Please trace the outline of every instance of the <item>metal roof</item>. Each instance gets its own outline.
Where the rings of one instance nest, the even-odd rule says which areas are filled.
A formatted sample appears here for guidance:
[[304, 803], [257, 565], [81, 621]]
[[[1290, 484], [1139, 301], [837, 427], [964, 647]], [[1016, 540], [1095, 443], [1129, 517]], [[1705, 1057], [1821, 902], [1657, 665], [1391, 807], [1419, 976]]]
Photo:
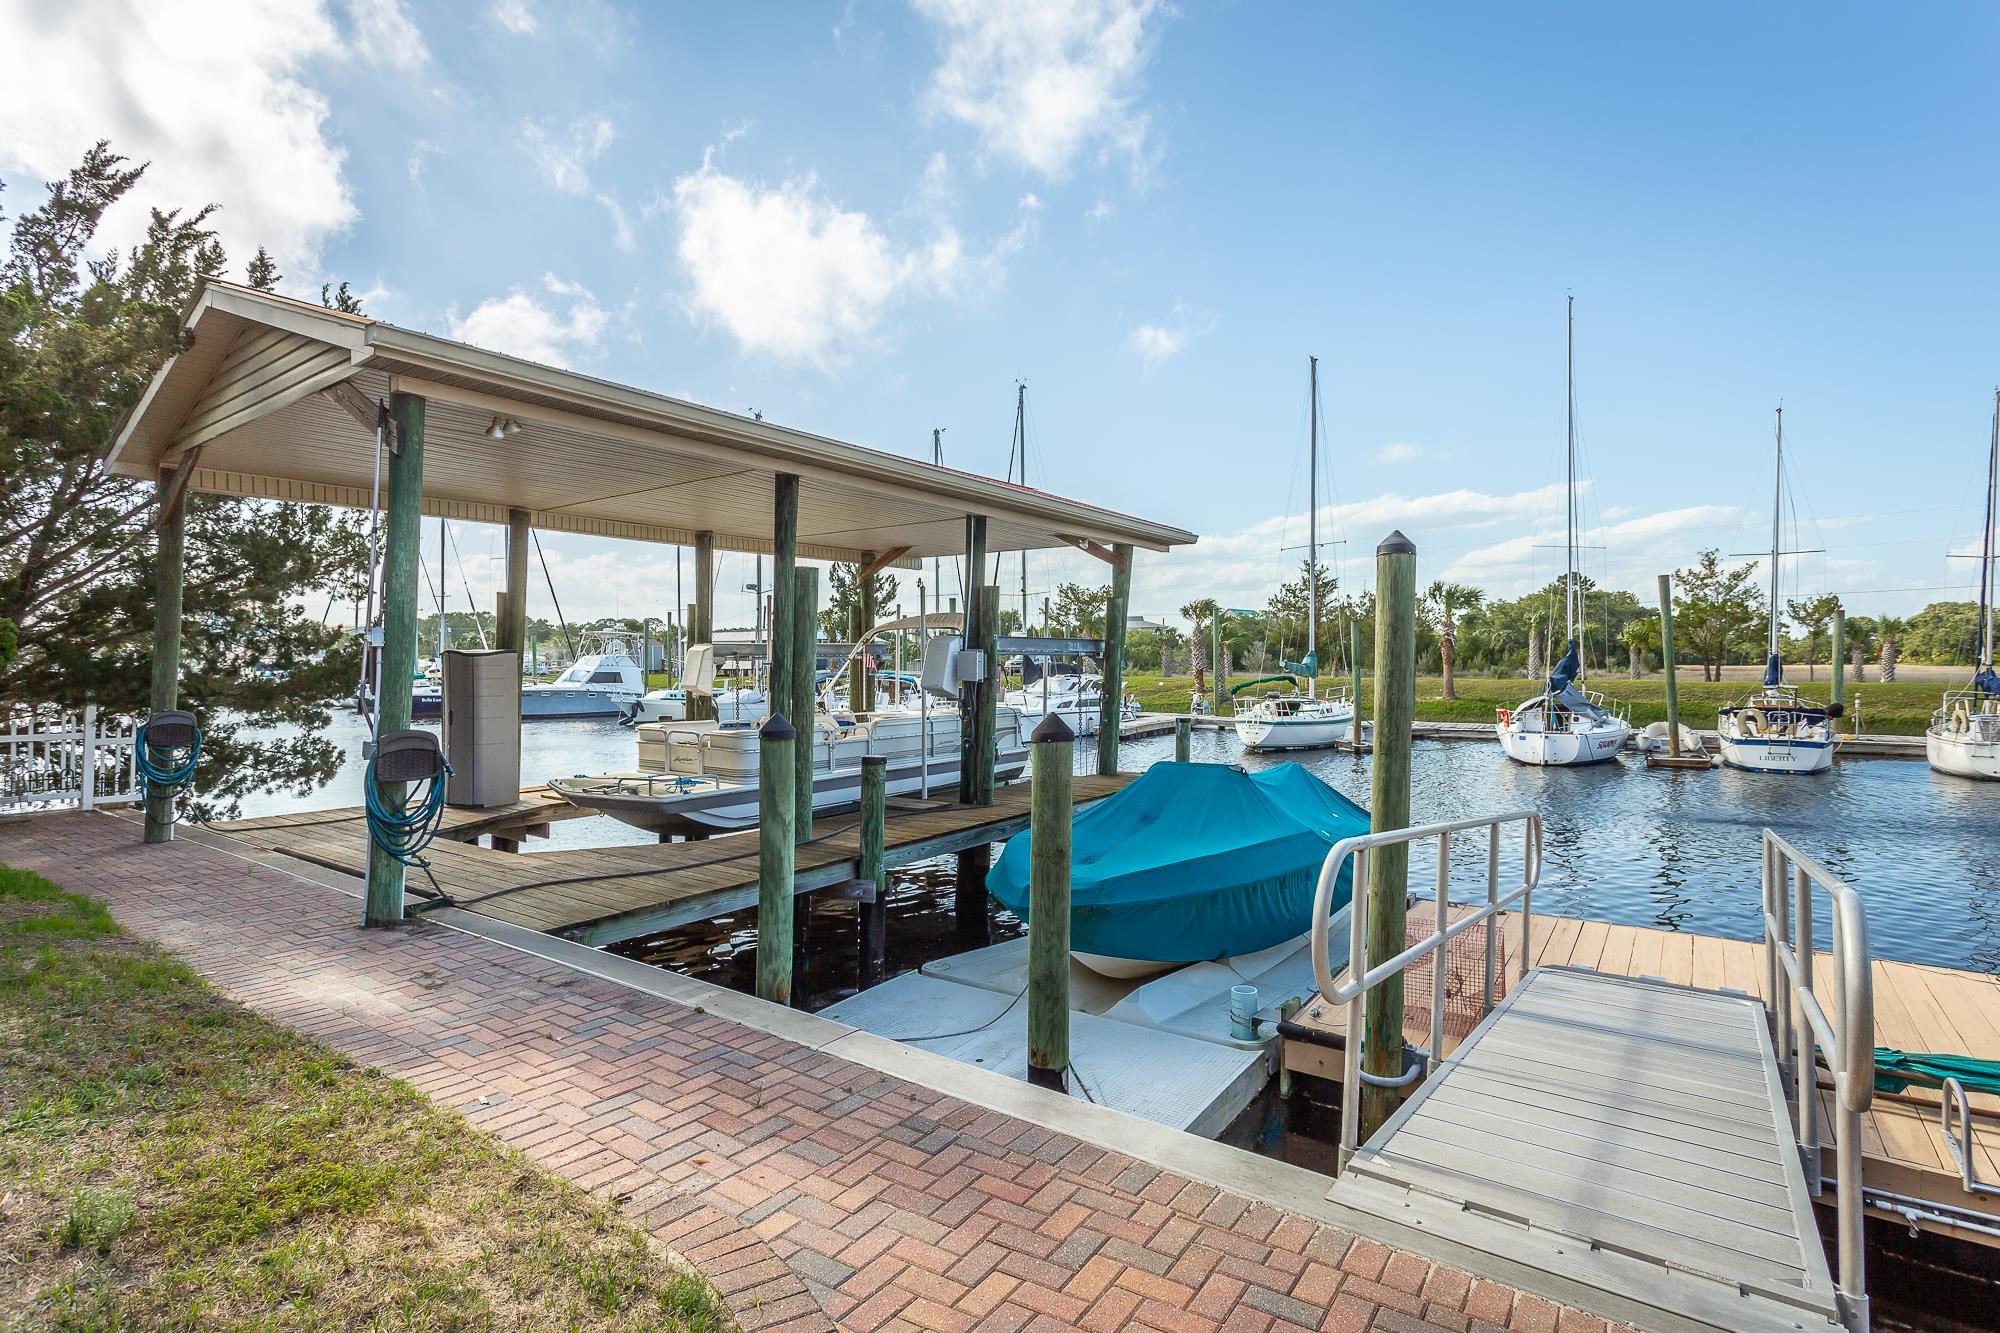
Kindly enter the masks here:
[[[842, 442], [216, 280], [204, 280], [184, 322], [192, 343], [159, 371], [107, 454], [113, 474], [150, 479], [187, 461], [191, 488], [211, 493], [369, 508], [376, 438], [354, 413], [398, 390], [426, 398], [424, 513], [469, 521], [505, 523], [509, 507], [525, 508], [538, 529], [686, 545], [709, 530], [722, 550], [770, 551], [774, 477], [785, 472], [801, 477], [798, 554], [803, 558], [848, 560], [905, 548], [898, 563], [963, 551], [965, 515], [987, 516], [989, 551], [1125, 542], [1158, 552], [1196, 540], [1188, 531], [1008, 483]], [[496, 441], [487, 435], [496, 418], [520, 422], [519, 431]]]

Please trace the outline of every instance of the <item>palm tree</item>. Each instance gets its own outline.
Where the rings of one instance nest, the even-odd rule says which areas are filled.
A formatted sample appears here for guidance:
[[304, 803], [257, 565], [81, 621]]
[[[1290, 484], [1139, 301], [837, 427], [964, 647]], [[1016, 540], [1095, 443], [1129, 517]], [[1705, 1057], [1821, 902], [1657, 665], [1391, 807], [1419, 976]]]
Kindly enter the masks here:
[[1207, 688], [1208, 659], [1211, 642], [1209, 627], [1218, 608], [1214, 598], [1202, 598], [1183, 605], [1178, 612], [1192, 623], [1190, 638], [1192, 673], [1194, 677], [1193, 689], [1197, 693], [1205, 693]]
[[1636, 680], [1642, 677], [1643, 654], [1650, 651], [1657, 651], [1661, 645], [1661, 622], [1657, 616], [1647, 616], [1628, 622], [1620, 633], [1620, 638], [1628, 649], [1630, 678]]
[[1879, 658], [1882, 683], [1894, 683], [1900, 649], [1899, 638], [1907, 626], [1903, 619], [1892, 616], [1876, 617], [1874, 627], [1879, 643]]
[[1482, 590], [1468, 585], [1435, 580], [1424, 593], [1420, 609], [1438, 635], [1443, 681], [1443, 699], [1455, 700], [1456, 617], [1458, 613], [1478, 607], [1484, 602]]
[[1846, 621], [1845, 630], [1851, 665], [1856, 682], [1865, 683], [1865, 664], [1867, 656], [1876, 649], [1875, 622], [1868, 617], [1852, 617]]

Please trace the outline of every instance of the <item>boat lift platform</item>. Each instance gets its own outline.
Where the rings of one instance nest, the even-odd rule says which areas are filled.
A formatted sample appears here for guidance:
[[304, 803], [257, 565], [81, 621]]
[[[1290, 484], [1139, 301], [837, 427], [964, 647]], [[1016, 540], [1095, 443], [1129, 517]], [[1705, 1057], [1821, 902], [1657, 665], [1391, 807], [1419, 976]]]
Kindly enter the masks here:
[[1532, 972], [1347, 1163], [1331, 1199], [1397, 1231], [1422, 1233], [1484, 1256], [1483, 1273], [1498, 1263], [1526, 1266], [1593, 1289], [1618, 1291], [1651, 1307], [1645, 1327], [1755, 1331], [1839, 1328], [1839, 1312], [1761, 1004], [1753, 999], [1580, 971], [1544, 968]]

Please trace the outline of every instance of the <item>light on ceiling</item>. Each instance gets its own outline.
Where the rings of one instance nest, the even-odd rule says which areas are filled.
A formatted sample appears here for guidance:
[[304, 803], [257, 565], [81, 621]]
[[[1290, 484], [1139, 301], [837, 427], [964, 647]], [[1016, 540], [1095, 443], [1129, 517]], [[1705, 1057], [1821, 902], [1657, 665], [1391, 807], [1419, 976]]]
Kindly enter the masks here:
[[517, 420], [495, 416], [488, 427], [483, 433], [487, 438], [498, 441], [518, 433], [523, 428]]

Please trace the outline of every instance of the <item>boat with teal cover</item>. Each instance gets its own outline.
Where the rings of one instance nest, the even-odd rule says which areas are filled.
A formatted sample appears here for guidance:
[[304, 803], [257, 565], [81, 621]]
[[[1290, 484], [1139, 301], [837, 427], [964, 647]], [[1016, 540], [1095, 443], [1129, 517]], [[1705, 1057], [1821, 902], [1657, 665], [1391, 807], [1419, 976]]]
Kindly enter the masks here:
[[[1191, 963], [1253, 953], [1296, 938], [1310, 930], [1318, 873], [1327, 852], [1343, 838], [1370, 832], [1369, 813], [1294, 762], [1252, 774], [1232, 766], [1173, 762], [1153, 765], [1118, 794], [1078, 811], [1073, 826], [1071, 947], [1074, 952], [1163, 963]], [[1011, 839], [987, 878], [990, 893], [1026, 922], [1029, 915], [1030, 828]], [[1344, 907], [1351, 898], [1351, 862], [1337, 882], [1333, 907]]]

